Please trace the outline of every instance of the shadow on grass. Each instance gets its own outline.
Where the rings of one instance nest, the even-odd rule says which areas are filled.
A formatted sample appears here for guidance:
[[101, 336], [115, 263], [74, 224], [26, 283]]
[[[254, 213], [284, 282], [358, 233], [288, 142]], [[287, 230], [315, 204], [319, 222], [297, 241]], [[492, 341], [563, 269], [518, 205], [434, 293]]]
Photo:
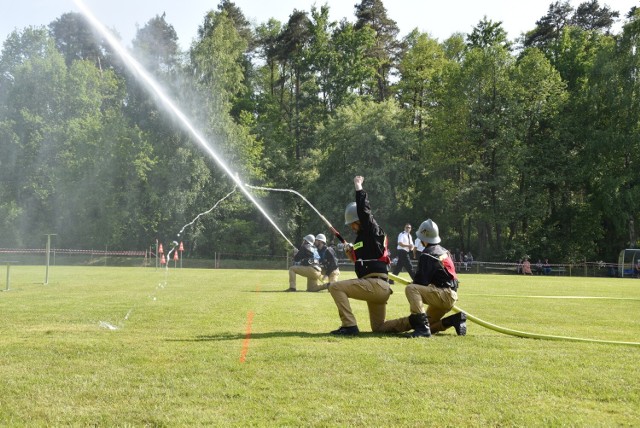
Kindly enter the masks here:
[[[368, 332], [362, 332], [357, 336], [339, 336], [328, 333], [315, 333], [303, 332], [281, 331], [273, 331], [275, 332], [257, 333], [252, 333], [249, 335], [250, 339], [255, 339], [286, 338], [292, 337], [309, 338], [332, 338], [338, 340], [361, 339], [389, 337], [403, 337], [400, 335]], [[242, 340], [248, 337], [246, 334], [234, 333], [220, 333], [222, 334], [202, 335], [196, 336], [195, 338], [175, 339], [167, 339], [167, 341], [182, 342], [198, 342], [215, 341]]]
[[305, 290], [298, 290], [295, 292], [290, 292], [286, 290], [246, 290], [242, 292], [251, 293], [283, 293], [296, 295], [294, 294], [330, 294], [328, 293], [322, 293], [324, 290], [313, 292], [308, 292]]

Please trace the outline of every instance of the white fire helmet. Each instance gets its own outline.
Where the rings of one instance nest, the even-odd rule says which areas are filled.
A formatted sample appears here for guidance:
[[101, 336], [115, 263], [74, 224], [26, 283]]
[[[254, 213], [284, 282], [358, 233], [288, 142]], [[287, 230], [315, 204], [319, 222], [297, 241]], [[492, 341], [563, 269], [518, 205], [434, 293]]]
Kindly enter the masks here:
[[432, 244], [437, 244], [441, 242], [439, 235], [439, 229], [436, 223], [431, 220], [432, 219], [427, 219], [421, 223], [417, 233], [417, 236], [422, 242]]
[[345, 210], [345, 225], [349, 225], [357, 221], [359, 221], [356, 202], [350, 202], [352, 203], [348, 204]]
[[327, 240], [326, 241], [326, 236], [323, 234], [319, 234], [317, 235], [316, 236], [316, 240], [320, 241], [326, 244]]
[[304, 240], [305, 241], [311, 244], [313, 244], [315, 243], [315, 239], [314, 235], [310, 234], [308, 235], [307, 235], [303, 238]]

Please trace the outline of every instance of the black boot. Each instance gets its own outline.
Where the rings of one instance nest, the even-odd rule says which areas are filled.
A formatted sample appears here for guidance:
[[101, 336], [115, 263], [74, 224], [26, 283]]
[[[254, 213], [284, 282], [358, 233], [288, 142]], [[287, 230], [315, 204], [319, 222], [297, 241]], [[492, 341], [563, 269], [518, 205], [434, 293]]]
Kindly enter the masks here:
[[348, 327], [342, 326], [338, 329], [330, 332], [330, 334], [334, 335], [345, 336], [356, 336], [359, 334], [359, 330], [357, 326], [358, 325], [354, 326], [350, 326]]
[[445, 328], [454, 327], [457, 335], [460, 336], [465, 336], [467, 331], [466, 324], [466, 315], [464, 312], [460, 312], [445, 318], [441, 320], [442, 324]]
[[431, 337], [431, 332], [429, 326], [427, 315], [424, 313], [420, 313], [416, 314], [411, 314], [409, 317], [409, 321], [411, 326], [414, 330], [409, 337]]

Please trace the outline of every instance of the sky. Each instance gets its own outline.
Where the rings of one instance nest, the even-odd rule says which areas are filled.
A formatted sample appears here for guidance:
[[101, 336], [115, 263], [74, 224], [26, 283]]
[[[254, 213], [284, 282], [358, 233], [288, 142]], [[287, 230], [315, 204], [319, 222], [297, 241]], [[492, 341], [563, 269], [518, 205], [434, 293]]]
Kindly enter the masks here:
[[[511, 40], [535, 27], [535, 22], [548, 13], [549, 6], [554, 0], [383, 0], [388, 16], [397, 22], [401, 38], [416, 28], [442, 41], [455, 32], [469, 33], [485, 16], [492, 21], [501, 21]], [[216, 10], [220, 0], [82, 0], [101, 22], [109, 28], [115, 28], [120, 34], [126, 46], [130, 46], [138, 28], [143, 26], [154, 16], [166, 13], [166, 21], [173, 26], [177, 33], [181, 47], [187, 49], [195, 37], [207, 11]], [[361, 0], [232, 0], [243, 12], [250, 22], [259, 24], [273, 18], [285, 23], [294, 9], [308, 12], [314, 4], [318, 7], [329, 4], [331, 20], [338, 21], [344, 18], [351, 22], [355, 22], [354, 5]], [[0, 15], [0, 41], [4, 41], [13, 30], [21, 30], [28, 26], [45, 26], [66, 12], [80, 12], [73, 0], [0, 0], [3, 5]], [[601, 0], [598, 2], [620, 12], [621, 17], [614, 30], [619, 32], [623, 18], [633, 5], [640, 6], [640, 0]], [[576, 7], [585, 0], [570, 0], [571, 6]]]

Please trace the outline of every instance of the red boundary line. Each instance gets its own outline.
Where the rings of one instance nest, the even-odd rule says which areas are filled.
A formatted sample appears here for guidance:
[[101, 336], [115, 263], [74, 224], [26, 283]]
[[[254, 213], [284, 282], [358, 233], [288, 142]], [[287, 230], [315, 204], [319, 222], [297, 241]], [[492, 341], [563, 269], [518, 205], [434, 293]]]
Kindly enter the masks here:
[[240, 358], [240, 362], [243, 363], [246, 361], [246, 355], [248, 351], [251, 333], [252, 322], [254, 315], [254, 311], [249, 311], [247, 315], [247, 323], [245, 335], [242, 346]]

